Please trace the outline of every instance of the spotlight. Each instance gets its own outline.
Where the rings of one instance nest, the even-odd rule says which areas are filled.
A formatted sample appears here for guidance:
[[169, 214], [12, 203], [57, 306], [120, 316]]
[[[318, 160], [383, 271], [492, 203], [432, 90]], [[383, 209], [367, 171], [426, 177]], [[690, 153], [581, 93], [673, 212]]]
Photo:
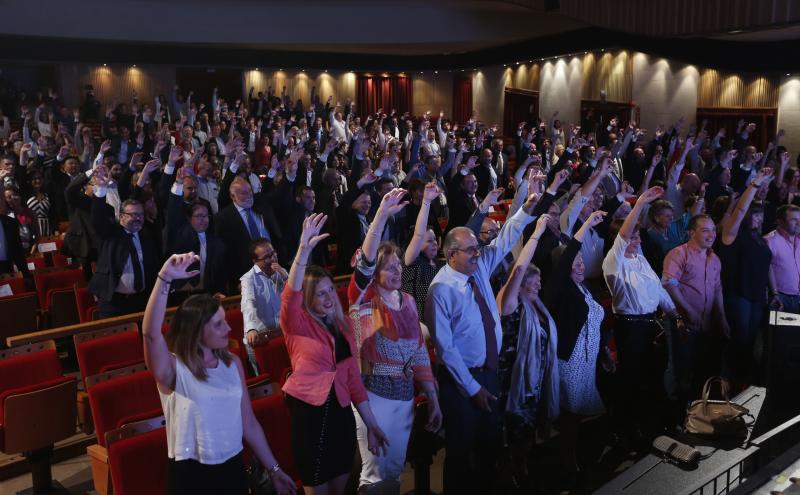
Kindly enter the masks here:
[[104, 66], [102, 67], [107, 67], [107, 64], [105, 63], [101, 64]]
[[435, 69], [434, 74], [438, 74], [438, 70], [436, 70]]

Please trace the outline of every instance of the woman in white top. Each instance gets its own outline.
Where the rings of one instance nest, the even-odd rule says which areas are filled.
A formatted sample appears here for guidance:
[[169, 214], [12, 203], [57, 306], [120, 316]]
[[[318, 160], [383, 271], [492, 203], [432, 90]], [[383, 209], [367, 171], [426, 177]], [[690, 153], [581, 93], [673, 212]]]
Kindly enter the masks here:
[[655, 315], [659, 308], [674, 318], [680, 318], [674, 304], [640, 249], [641, 241], [638, 221], [644, 208], [664, 194], [662, 187], [652, 187], [641, 194], [632, 210], [625, 219], [613, 244], [602, 264], [603, 275], [611, 293], [615, 318], [614, 331], [623, 386], [622, 390], [627, 390], [630, 395], [624, 399], [634, 406], [621, 409], [630, 416], [622, 420], [629, 428], [627, 434], [633, 435], [634, 439], [642, 440], [643, 424], [636, 424], [647, 418], [658, 420], [657, 416], [642, 410], [647, 403], [658, 397], [659, 375], [650, 368], [657, 361], [653, 353], [652, 343], [660, 328]]
[[190, 278], [200, 273], [196, 270], [187, 272], [187, 268], [200, 259], [194, 253], [171, 255], [161, 268], [144, 315], [143, 328], [145, 361], [157, 382], [166, 421], [170, 469], [168, 494], [246, 494], [248, 489], [242, 454], [244, 438], [257, 458], [271, 475], [274, 486], [280, 494], [295, 494], [295, 483], [280, 468], [266, 440], [264, 433], [253, 412], [246, 386], [244, 372], [241, 361], [227, 350], [230, 328], [224, 317], [224, 312], [218, 301], [209, 295], [198, 295], [188, 298], [175, 312], [166, 341], [161, 331], [171, 280]]

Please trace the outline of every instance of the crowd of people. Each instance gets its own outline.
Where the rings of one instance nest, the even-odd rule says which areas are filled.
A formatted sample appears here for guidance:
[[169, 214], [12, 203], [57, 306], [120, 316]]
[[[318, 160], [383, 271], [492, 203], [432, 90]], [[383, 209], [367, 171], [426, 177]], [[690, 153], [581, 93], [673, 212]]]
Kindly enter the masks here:
[[[253, 347], [283, 334], [293, 367], [283, 389], [291, 413], [293, 454], [307, 493], [343, 493], [357, 449], [362, 463], [360, 489], [398, 492], [418, 394], [426, 396], [428, 431], [445, 430], [445, 493], [492, 493], [505, 483], [532, 487], [527, 461], [538, 442], [558, 433], [565, 487], [576, 485], [587, 466], [579, 452], [581, 423], [588, 418], [609, 417], [614, 442], [639, 451], [656, 435], [680, 424], [682, 412], [708, 377], [721, 374], [738, 390], [763, 378], [756, 350], [767, 308], [800, 312], [800, 174], [777, 134], [764, 151], [753, 146], [756, 125], [741, 120], [734, 135], [679, 121], [650, 131], [616, 117], [581, 125], [559, 121], [558, 114], [506, 130], [506, 139], [474, 117], [460, 124], [430, 113], [414, 116], [321, 99], [313, 89], [310, 103], [270, 90], [231, 101], [214, 92], [207, 101], [176, 86], [170, 97], [102, 106], [90, 93], [81, 108], [69, 109], [52, 90], [18, 106], [22, 128], [3, 123], [0, 171], [5, 201], [0, 201], [0, 272], [19, 271], [30, 278], [25, 256], [67, 221], [62, 250], [83, 268], [103, 318], [146, 310], [143, 332], [148, 363], [158, 381], [168, 425], [174, 493], [197, 493], [240, 468], [243, 436], [283, 493], [294, 491], [271, 452], [241, 390], [246, 368], [258, 373]], [[226, 351], [228, 331], [218, 300], [240, 292], [249, 362], [243, 363]], [[348, 308], [339, 302], [333, 276], [349, 275]], [[164, 340], [161, 330], [165, 305], [181, 305]], [[241, 403], [241, 419], [231, 423], [220, 401]], [[511, 482], [498, 473], [498, 459], [506, 452], [512, 461]], [[100, 137], [88, 122], [99, 118]]]

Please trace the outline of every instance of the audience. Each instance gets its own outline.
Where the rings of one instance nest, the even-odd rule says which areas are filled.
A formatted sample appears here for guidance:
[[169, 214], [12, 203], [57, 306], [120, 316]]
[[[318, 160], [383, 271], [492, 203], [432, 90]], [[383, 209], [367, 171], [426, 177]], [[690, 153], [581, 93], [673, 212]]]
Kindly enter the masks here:
[[[763, 380], [763, 363], [756, 360], [767, 308], [800, 313], [800, 177], [777, 133], [762, 151], [755, 146], [756, 125], [741, 119], [730, 138], [722, 128], [712, 137], [705, 122], [685, 127], [683, 118], [652, 133], [615, 115], [600, 124], [590, 112], [573, 124], [554, 115], [507, 130], [512, 146], [475, 116], [459, 123], [438, 115], [364, 109], [313, 93], [310, 102], [296, 101], [272, 88], [243, 100], [226, 100], [216, 89], [207, 97], [177, 88], [148, 105], [137, 100], [104, 106], [89, 90], [82, 108], [68, 109], [53, 92], [22, 103], [0, 116], [0, 182], [0, 273], [20, 272], [30, 280], [27, 257], [37, 253], [37, 245], [64, 231], [61, 252], [83, 269], [102, 318], [142, 311], [151, 293], [146, 345], [164, 346], [154, 334], [165, 302], [192, 313], [191, 345], [203, 349], [203, 362], [173, 348], [172, 374], [159, 370], [161, 392], [177, 389], [175, 366], [191, 370], [192, 385], [210, 386], [213, 368], [238, 386], [244, 370], [231, 374], [234, 358], [203, 334], [202, 325], [225, 326], [216, 300], [240, 293], [249, 371], [258, 372], [252, 347], [281, 332], [285, 337], [293, 368], [285, 387], [292, 416], [292, 444], [303, 483], [314, 491], [342, 492], [358, 445], [362, 460], [361, 487], [395, 489], [408, 446], [416, 393], [427, 395], [430, 431], [445, 425], [445, 490], [450, 493], [493, 493], [501, 447], [509, 448], [513, 479], [531, 482], [528, 459], [537, 439], [548, 441], [550, 425], [556, 427], [569, 486], [589, 465], [576, 452], [579, 421], [601, 415], [611, 418], [610, 442], [639, 447], [677, 424], [677, 418], [644, 417], [646, 408], [668, 403], [680, 411], [709, 376], [721, 373], [738, 389]], [[242, 430], [282, 493], [291, 491], [242, 399]], [[199, 454], [190, 468], [174, 451], [180, 439], [170, 437], [175, 487], [202, 480], [211, 461]], [[351, 319], [341, 308], [330, 272], [350, 278]], [[663, 323], [671, 352], [664, 357], [656, 343]], [[173, 347], [185, 340], [183, 323], [167, 337]], [[235, 461], [241, 442], [226, 451], [223, 464]], [[182, 419], [176, 411], [167, 421], [171, 433]], [[605, 326], [602, 302], [614, 312]], [[677, 381], [661, 380], [667, 366]], [[435, 347], [433, 370], [426, 349]]]

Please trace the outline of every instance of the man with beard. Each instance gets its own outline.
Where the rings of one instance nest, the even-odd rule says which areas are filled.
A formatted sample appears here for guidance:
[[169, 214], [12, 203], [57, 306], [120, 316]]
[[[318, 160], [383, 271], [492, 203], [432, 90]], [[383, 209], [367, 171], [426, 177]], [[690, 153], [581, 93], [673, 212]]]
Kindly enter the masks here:
[[98, 247], [98, 257], [97, 270], [89, 284], [90, 290], [99, 301], [99, 317], [105, 318], [143, 311], [146, 305], [148, 295], [152, 289], [157, 273], [160, 257], [155, 240], [140, 235], [144, 220], [144, 208], [141, 202], [134, 200], [127, 200], [122, 203], [118, 222], [114, 217], [113, 208], [106, 203], [107, 186], [110, 178], [102, 170], [95, 174], [94, 196], [92, 200], [92, 224], [97, 237]]

